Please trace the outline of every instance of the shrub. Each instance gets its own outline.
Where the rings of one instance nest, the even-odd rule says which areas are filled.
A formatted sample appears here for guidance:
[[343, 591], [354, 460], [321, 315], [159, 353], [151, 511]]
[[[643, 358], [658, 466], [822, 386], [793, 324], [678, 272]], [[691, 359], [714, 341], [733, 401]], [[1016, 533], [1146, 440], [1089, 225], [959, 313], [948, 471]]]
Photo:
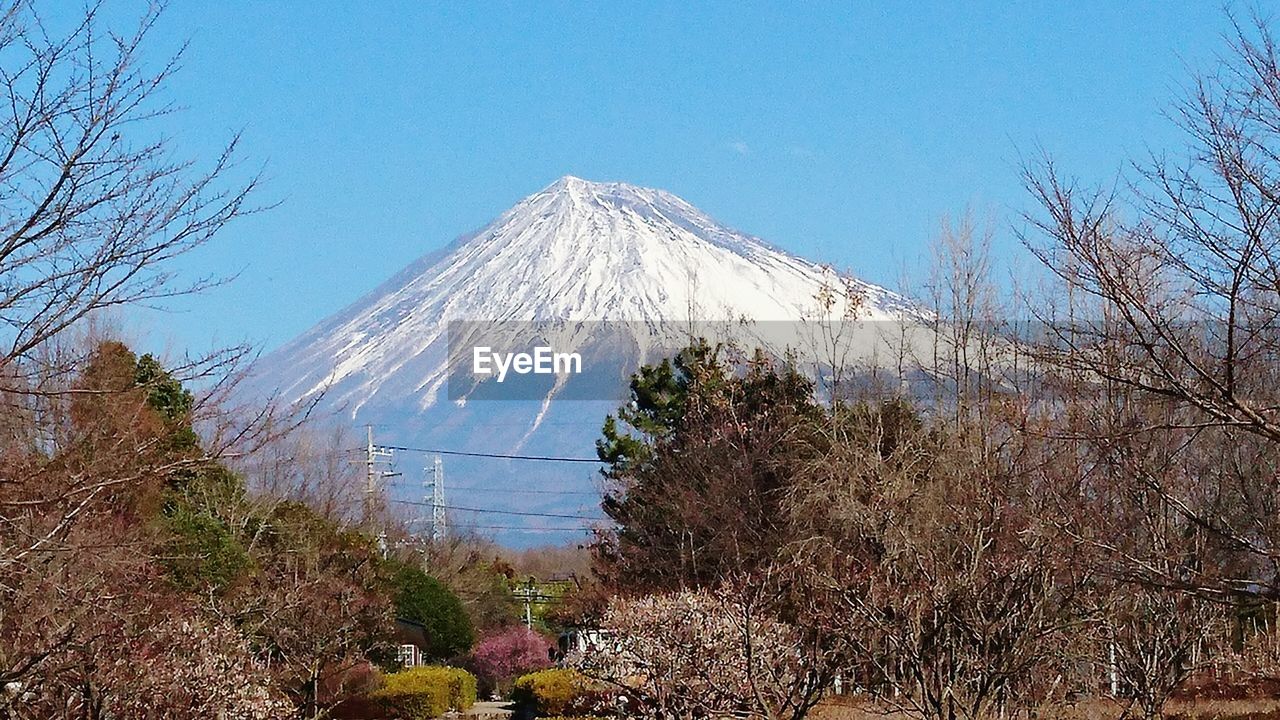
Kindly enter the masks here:
[[334, 720], [385, 720], [396, 715], [388, 715], [387, 707], [376, 694], [372, 694], [347, 698], [338, 703], [330, 708], [328, 717]]
[[532, 716], [543, 718], [562, 716], [582, 717], [612, 714], [612, 695], [573, 669], [548, 669], [524, 675], [516, 680], [512, 697], [524, 717]]
[[477, 699], [477, 680], [475, 676], [465, 670], [457, 668], [448, 668], [450, 675], [450, 699], [451, 707], [460, 711], [468, 710], [474, 705]]
[[549, 667], [551, 644], [542, 636], [522, 626], [507, 628], [487, 637], [478, 644], [473, 654], [470, 665], [484, 685], [487, 691], [508, 692], [512, 678]]
[[458, 668], [430, 666], [412, 668], [387, 675], [382, 688], [370, 695], [388, 717], [398, 720], [425, 720], [442, 716], [450, 710], [465, 711], [473, 705], [476, 699], [476, 678], [469, 673]]
[[320, 679], [316, 693], [317, 702], [322, 707], [336, 708], [360, 698], [365, 698], [383, 685], [383, 675], [371, 662], [357, 662], [351, 666], [329, 674]]

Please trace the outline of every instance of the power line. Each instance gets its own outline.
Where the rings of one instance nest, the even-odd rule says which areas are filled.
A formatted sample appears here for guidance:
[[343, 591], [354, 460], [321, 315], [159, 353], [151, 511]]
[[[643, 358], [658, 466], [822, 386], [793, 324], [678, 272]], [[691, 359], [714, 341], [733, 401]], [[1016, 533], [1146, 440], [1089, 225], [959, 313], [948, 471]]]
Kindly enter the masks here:
[[452, 487], [453, 492], [481, 492], [511, 494], [569, 495], [602, 498], [603, 493], [595, 491], [583, 491], [561, 490], [516, 488], [494, 488], [472, 487]]
[[529, 455], [457, 451], [438, 449], [387, 445], [382, 447], [393, 450], [466, 457], [532, 461], [600, 464], [604, 462], [597, 458]]
[[521, 516], [578, 519], [596, 521], [606, 521], [609, 519], [600, 517], [550, 513], [541, 513], [525, 511], [514, 511], [456, 506], [450, 505], [446, 508], [457, 511], [484, 513], [490, 513]]
[[[466, 523], [456, 526], [463, 530], [485, 529], [504, 530], [517, 530], [533, 532], [568, 531], [595, 531], [596, 526], [589, 524], [570, 526], [539, 526], [519, 525], [475, 524]], [[430, 518], [417, 518], [407, 521], [411, 523], [429, 523]]]
[[463, 525], [463, 529], [500, 530], [507, 530], [537, 533], [543, 532], [590, 531], [592, 528], [585, 526], [536, 527], [505, 525]]
[[[585, 418], [577, 421], [544, 421], [536, 424], [537, 427], [592, 427], [598, 430], [603, 424], [597, 419]], [[491, 422], [467, 423], [466, 428], [501, 427], [511, 427], [535, 430], [535, 423], [531, 421], [523, 421], [501, 422]]]
[[577, 496], [602, 497], [602, 493], [593, 491], [549, 490], [542, 489], [502, 488], [454, 488], [455, 491], [466, 492], [485, 492], [509, 494], [512, 493], [535, 494], [556, 495], [572, 495]]
[[[608, 518], [566, 514], [530, 512], [468, 507], [449, 505], [444, 505], [445, 509], [456, 511], [495, 514], [535, 517], [585, 520], [607, 522]], [[431, 507], [432, 504], [406, 500], [393, 500], [390, 502], [406, 505]]]
[[[544, 604], [557, 601], [563, 599], [564, 595], [538, 594], [530, 595], [531, 600], [538, 604]], [[454, 591], [462, 599], [476, 599], [484, 596], [486, 593], [480, 592]], [[513, 588], [513, 594], [516, 599], [524, 599], [519, 595], [515, 595], [516, 591]]]

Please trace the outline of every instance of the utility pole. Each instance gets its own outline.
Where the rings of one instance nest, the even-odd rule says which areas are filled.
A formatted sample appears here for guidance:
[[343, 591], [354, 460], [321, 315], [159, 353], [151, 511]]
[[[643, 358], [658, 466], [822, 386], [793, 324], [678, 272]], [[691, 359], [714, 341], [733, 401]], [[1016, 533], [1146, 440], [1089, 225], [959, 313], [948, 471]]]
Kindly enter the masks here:
[[524, 603], [525, 619], [526, 627], [531, 630], [532, 623], [531, 616], [531, 605], [535, 588], [534, 579], [531, 575], [524, 586], [521, 594]]
[[424, 503], [430, 504], [431, 512], [431, 529], [430, 536], [432, 541], [443, 541], [447, 536], [447, 516], [444, 489], [444, 473], [442, 459], [438, 454], [433, 459], [433, 463], [430, 469], [430, 479], [424, 482], [424, 488], [430, 492], [424, 497]]
[[[365, 464], [366, 468], [366, 480], [363, 507], [363, 516], [365, 524], [370, 526], [379, 519], [381, 480], [401, 474], [379, 468], [384, 465], [389, 467], [394, 451], [375, 445], [372, 425], [366, 425], [367, 439]], [[386, 551], [386, 534], [384, 528], [378, 535], [380, 546], [385, 557]]]

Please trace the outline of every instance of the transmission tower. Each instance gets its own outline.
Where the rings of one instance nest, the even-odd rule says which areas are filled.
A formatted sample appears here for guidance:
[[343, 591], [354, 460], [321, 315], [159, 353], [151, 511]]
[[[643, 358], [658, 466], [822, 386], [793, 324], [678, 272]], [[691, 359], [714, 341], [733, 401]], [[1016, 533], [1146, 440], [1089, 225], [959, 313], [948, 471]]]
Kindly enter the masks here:
[[447, 517], [445, 501], [444, 470], [441, 456], [435, 455], [433, 461], [428, 480], [424, 482], [424, 486], [428, 492], [423, 501], [429, 504], [431, 509], [430, 525], [431, 529], [430, 536], [433, 541], [440, 541], [445, 539], [447, 535]]

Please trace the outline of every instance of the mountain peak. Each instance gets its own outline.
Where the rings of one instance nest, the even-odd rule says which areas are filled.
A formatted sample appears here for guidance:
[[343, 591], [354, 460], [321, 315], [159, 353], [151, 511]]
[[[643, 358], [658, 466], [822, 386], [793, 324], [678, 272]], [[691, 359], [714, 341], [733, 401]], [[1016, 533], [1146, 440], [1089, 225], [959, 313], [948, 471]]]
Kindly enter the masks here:
[[[689, 320], [795, 321], [814, 313], [819, 293], [839, 280], [830, 269], [766, 245], [763, 241], [728, 228], [670, 192], [618, 182], [594, 182], [567, 175], [516, 204], [485, 227], [412, 264], [385, 284], [275, 353], [263, 363], [290, 400], [309, 396], [331, 385], [331, 397], [359, 409], [406, 396], [419, 397], [424, 407], [437, 401], [444, 380], [445, 335], [449, 321], [636, 321], [652, 325]], [[882, 288], [848, 278], [866, 297], [861, 313], [872, 320], [897, 316], [903, 300]]]
[[571, 175], [565, 175], [534, 195], [549, 194], [557, 195], [566, 194], [600, 193], [623, 188], [635, 190], [640, 190], [641, 188], [623, 183], [592, 181]]
[[674, 195], [664, 190], [615, 181], [590, 181], [571, 175], [565, 175], [534, 195], [528, 197], [517, 206], [533, 203], [543, 198], [564, 199], [574, 203], [579, 209], [598, 211], [607, 208], [631, 207], [665, 205], [680, 214], [691, 214], [702, 215], [695, 208]]
[[566, 174], [550, 185], [547, 189], [576, 187], [603, 184], [584, 179], [570, 174]]
[[[717, 228], [717, 222], [669, 191], [623, 182], [599, 182], [572, 176], [565, 176], [519, 202], [510, 212], [516, 217], [527, 215], [552, 220], [558, 224], [581, 228], [585, 225], [616, 228], [624, 224], [636, 229], [640, 225], [670, 225], [696, 232], [696, 228]], [[618, 241], [623, 237], [634, 237], [634, 233], [607, 232], [608, 236]]]
[[643, 189], [636, 186], [620, 182], [591, 181], [572, 175], [564, 175], [543, 190], [543, 192], [561, 192], [577, 190], [600, 190], [618, 187], [634, 189]]

